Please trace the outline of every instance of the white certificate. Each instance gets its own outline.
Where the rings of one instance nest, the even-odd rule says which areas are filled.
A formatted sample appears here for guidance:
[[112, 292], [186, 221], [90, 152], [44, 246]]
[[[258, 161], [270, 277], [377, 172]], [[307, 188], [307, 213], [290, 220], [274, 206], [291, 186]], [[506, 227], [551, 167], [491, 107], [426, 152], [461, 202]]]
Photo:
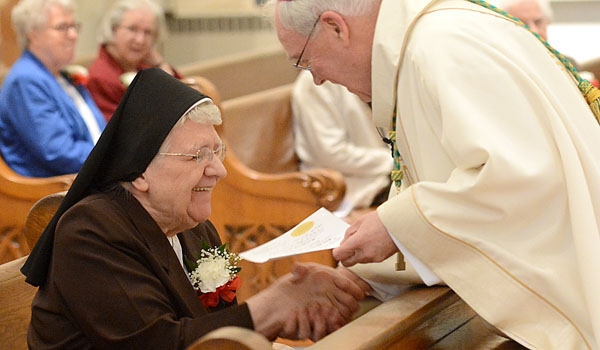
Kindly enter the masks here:
[[335, 248], [339, 246], [349, 225], [344, 221], [333, 214], [325, 208], [321, 208], [312, 214], [290, 230], [278, 237], [257, 247], [248, 250], [238, 254], [242, 259], [257, 263], [263, 263], [269, 260], [283, 257]]

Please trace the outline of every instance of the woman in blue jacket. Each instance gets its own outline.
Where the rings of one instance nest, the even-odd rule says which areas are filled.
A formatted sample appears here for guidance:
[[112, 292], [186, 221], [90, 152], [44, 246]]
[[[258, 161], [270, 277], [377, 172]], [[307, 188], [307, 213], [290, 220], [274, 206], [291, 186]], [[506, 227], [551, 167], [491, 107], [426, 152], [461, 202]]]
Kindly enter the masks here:
[[6, 77], [0, 91], [0, 153], [7, 164], [16, 172], [22, 175], [34, 177], [45, 177], [78, 172], [94, 145], [105, 125], [105, 120], [85, 87], [85, 74], [65, 73], [65, 67], [73, 61], [78, 34], [79, 25], [74, 18], [74, 6], [71, 0], [54, 0], [42, 2], [27, 0], [21, 0], [12, 10], [12, 21], [21, 45], [25, 49], [22, 55], [15, 63]]

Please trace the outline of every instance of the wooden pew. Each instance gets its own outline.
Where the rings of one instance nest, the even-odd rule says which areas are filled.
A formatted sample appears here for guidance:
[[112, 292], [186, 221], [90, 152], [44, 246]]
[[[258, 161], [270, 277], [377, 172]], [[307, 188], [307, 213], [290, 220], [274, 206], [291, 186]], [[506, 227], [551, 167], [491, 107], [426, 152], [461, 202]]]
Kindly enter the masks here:
[[209, 333], [186, 348], [186, 350], [272, 350], [273, 348], [271, 343], [263, 336], [251, 330], [239, 327], [223, 327]]
[[[440, 286], [434, 287], [417, 286], [403, 292], [396, 297], [374, 308], [343, 327], [311, 345], [304, 347], [305, 350], [328, 350], [333, 349], [356, 350], [391, 349], [414, 350], [428, 349], [443, 350], [468, 349], [479, 350], [521, 350], [526, 349], [514, 341], [501, 336], [454, 293], [449, 288]], [[262, 342], [251, 344], [240, 342], [239, 333], [246, 333], [248, 338], [262, 338], [255, 332], [251, 337], [247, 330], [243, 330], [228, 328], [219, 329], [215, 336], [223, 344], [232, 344], [237, 349], [262, 350], [271, 349]], [[204, 349], [201, 345], [207, 339], [200, 339], [186, 350], [197, 350]]]
[[[23, 350], [28, 349], [26, 336], [31, 317], [31, 303], [38, 289], [25, 282], [25, 277], [20, 271], [28, 256], [23, 257], [4, 263], [0, 265], [0, 349]], [[23, 230], [27, 235], [27, 244], [33, 246], [62, 201], [65, 191], [43, 197], [34, 204], [28, 212]]]
[[26, 283], [23, 275], [21, 274], [20, 269], [27, 257], [26, 256], [0, 265], [0, 344], [3, 349], [18, 350], [27, 350], [26, 336], [31, 314], [31, 303], [37, 290], [36, 288]]
[[243, 96], [275, 87], [291, 83], [297, 78], [298, 71], [293, 68], [284, 50], [279, 45], [275, 47], [260, 48], [255, 50], [225, 56], [213, 59], [200, 61], [178, 66], [178, 70], [183, 76], [200, 75], [212, 81], [220, 92], [223, 101]]
[[463, 349], [505, 349], [526, 349], [515, 342], [501, 336], [448, 287], [442, 286], [427, 287], [423, 286], [415, 286], [401, 293], [394, 298], [374, 308], [343, 327], [310, 346], [305, 350], [321, 350], [337, 348], [353, 350], [388, 349], [403, 349], [407, 350], [428, 349], [446, 350]]
[[74, 179], [75, 174], [58, 176], [46, 178], [34, 178], [22, 176], [14, 172], [3, 160], [0, 155], [0, 263], [6, 262], [23, 256], [29, 253], [30, 248], [26, 243], [22, 232], [25, 221], [29, 211], [33, 204], [43, 197], [50, 194], [68, 189]]

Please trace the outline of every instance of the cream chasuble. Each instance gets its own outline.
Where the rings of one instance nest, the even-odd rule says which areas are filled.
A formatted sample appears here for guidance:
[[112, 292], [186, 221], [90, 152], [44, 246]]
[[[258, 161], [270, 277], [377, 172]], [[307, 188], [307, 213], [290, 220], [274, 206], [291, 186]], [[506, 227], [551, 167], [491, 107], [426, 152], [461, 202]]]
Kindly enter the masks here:
[[378, 214], [393, 237], [489, 322], [523, 345], [535, 349], [599, 349], [600, 342], [600, 128], [572, 77], [533, 35], [517, 25], [482, 7], [462, 0], [440, 0], [430, 4], [424, 0], [383, 0], [374, 38], [372, 71], [373, 113], [377, 126], [388, 127], [396, 107], [397, 145], [403, 160], [403, 190], [378, 208]]

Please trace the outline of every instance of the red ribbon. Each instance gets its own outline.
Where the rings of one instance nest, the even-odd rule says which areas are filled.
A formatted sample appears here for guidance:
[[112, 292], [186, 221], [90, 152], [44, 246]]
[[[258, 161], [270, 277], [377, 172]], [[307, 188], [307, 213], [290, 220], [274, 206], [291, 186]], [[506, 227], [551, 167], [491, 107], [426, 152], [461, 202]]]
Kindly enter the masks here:
[[73, 85], [78, 85], [87, 86], [87, 84], [89, 81], [89, 76], [84, 74], [74, 73], [70, 76]]
[[234, 279], [221, 286], [217, 288], [215, 292], [205, 293], [199, 293], [199, 298], [205, 308], [215, 307], [219, 304], [220, 298], [227, 302], [232, 302], [236, 295], [236, 291], [239, 287], [241, 283], [238, 275]]

